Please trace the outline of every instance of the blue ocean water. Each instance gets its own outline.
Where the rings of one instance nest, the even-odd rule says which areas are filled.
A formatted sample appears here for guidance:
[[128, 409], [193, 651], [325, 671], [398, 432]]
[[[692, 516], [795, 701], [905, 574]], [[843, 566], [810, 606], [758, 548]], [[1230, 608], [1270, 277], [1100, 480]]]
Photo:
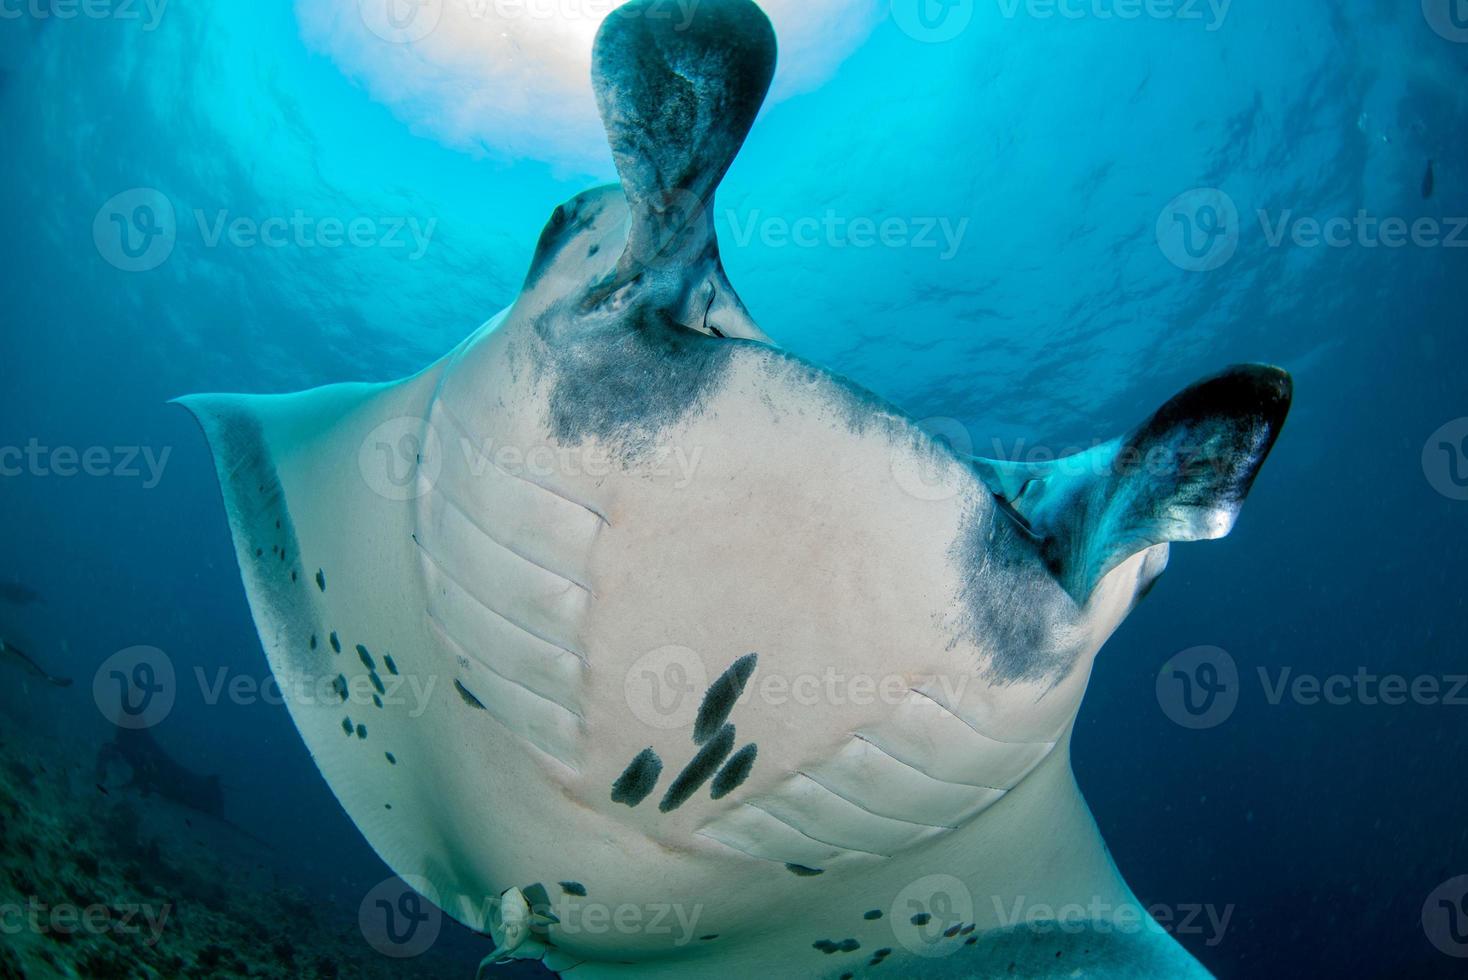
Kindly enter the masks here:
[[[1441, 884], [1468, 872], [1468, 720], [1465, 532], [1468, 474], [1468, 14], [1459, 0], [1203, 4], [976, 0], [940, 6], [848, 0], [771, 12], [792, 31], [776, 92], [722, 189], [717, 212], [725, 266], [760, 325], [787, 348], [851, 377], [983, 455], [1014, 457], [1088, 446], [1125, 430], [1186, 384], [1235, 361], [1272, 361], [1295, 375], [1295, 410], [1233, 536], [1175, 549], [1167, 576], [1103, 651], [1074, 736], [1075, 770], [1117, 863], [1140, 898], [1180, 917], [1207, 909], [1228, 923], [1177, 929], [1180, 940], [1218, 976], [1447, 976], [1462, 968], [1424, 929], [1424, 904]], [[170, 398], [197, 391], [287, 392], [336, 381], [397, 379], [426, 365], [515, 298], [542, 225], [556, 204], [615, 175], [579, 76], [593, 4], [564, 4], [476, 62], [472, 40], [419, 49], [365, 32], [356, 2], [199, 0], [69, 7], [56, 0], [2, 0], [0, 102], [4, 148], [0, 377], [0, 581], [23, 584], [43, 600], [0, 602], [0, 636], [20, 635], [50, 670], [81, 678], [74, 695], [17, 699], [7, 725], [54, 726], [101, 744], [109, 732], [85, 688], [109, 654], [141, 643], [163, 649], [186, 677], [264, 672], [203, 440]], [[273, 861], [349, 904], [387, 874], [332, 798], [279, 705], [209, 700], [188, 682], [158, 736], [198, 769], [222, 774], [232, 822], [271, 842]], [[1201, 646], [1221, 648], [1238, 673], [1233, 710], [1210, 728], [1178, 724], [1157, 681], [1171, 656]], [[1441, 693], [1390, 705], [1367, 675], [1431, 681]], [[1349, 677], [1329, 700], [1274, 692], [1301, 678]], [[483, 943], [456, 932], [448, 945], [471, 970]], [[92, 476], [66, 460], [100, 446]]]

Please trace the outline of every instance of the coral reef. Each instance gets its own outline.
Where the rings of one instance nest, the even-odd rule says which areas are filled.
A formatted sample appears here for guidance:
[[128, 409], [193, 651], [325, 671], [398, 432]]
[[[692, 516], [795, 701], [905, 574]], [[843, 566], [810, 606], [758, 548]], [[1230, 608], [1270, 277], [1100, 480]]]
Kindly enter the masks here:
[[0, 743], [0, 980], [64, 977], [128, 980], [160, 978], [247, 977], [287, 980], [333, 980], [337, 978], [452, 978], [466, 975], [463, 961], [431, 951], [413, 959], [388, 959], [368, 946], [357, 926], [355, 904], [312, 900], [297, 887], [283, 884], [269, 869], [266, 848], [245, 839], [223, 848], [210, 834], [228, 835], [228, 828], [193, 829], [208, 817], [165, 812], [128, 792], [106, 792], [86, 782], [80, 767], [22, 752]]

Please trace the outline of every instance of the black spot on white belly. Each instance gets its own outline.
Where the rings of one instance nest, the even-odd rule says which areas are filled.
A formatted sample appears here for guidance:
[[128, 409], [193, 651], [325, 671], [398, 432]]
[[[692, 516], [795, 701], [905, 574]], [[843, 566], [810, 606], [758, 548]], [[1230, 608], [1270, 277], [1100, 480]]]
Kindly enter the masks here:
[[629, 765], [613, 784], [611, 798], [615, 802], [623, 803], [631, 807], [635, 807], [648, 797], [655, 787], [662, 771], [663, 763], [655, 751], [649, 747], [641, 752]]
[[659, 805], [660, 811], [667, 813], [677, 809], [704, 785], [717, 771], [732, 751], [735, 738], [735, 726], [726, 723], [713, 738], [708, 741], [676, 778]]
[[461, 682], [455, 679], [455, 688], [463, 701], [471, 707], [480, 710], [487, 710], [484, 704], [464, 686]]
[[712, 798], [716, 800], [721, 799], [739, 787], [749, 776], [757, 757], [757, 746], [752, 742], [742, 748], [728, 760], [713, 781], [711, 789]]
[[707, 689], [695, 722], [693, 741], [701, 746], [718, 732], [727, 720], [738, 699], [743, 693], [748, 681], [754, 672], [758, 658], [757, 654], [751, 653], [739, 659], [729, 668]]

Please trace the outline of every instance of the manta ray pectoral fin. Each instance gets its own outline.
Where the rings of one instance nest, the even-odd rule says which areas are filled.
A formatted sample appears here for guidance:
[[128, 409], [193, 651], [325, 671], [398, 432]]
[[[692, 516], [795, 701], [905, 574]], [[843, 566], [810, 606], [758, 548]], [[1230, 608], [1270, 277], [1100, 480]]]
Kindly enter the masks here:
[[1125, 437], [1051, 463], [1029, 464], [977, 459], [973, 463], [980, 476], [1037, 540], [1046, 562], [1067, 592], [1083, 605], [1104, 576], [1131, 556], [1159, 544], [1220, 538], [1229, 533], [1259, 471], [1277, 439], [1290, 406], [1293, 385], [1287, 372], [1264, 365], [1241, 365], [1189, 387]]
[[776, 40], [768, 19], [751, 0], [700, 0], [684, 16], [674, 17], [659, 0], [633, 0], [609, 15], [596, 38], [592, 75], [598, 103], [631, 215], [627, 243], [613, 278], [599, 293], [606, 297], [635, 283], [639, 301], [664, 309], [681, 324], [715, 336], [768, 340], [753, 322], [725, 276], [720, 262], [712, 212], [715, 192], [750, 130], [771, 83], [776, 59]]

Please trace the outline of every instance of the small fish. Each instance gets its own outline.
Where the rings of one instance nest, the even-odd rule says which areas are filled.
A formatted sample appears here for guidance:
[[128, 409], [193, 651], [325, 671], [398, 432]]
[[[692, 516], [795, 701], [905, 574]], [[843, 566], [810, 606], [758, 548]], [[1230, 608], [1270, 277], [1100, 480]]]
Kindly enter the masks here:
[[1429, 159], [1422, 181], [1422, 196], [1424, 200], [1432, 199], [1435, 189], [1435, 181], [1434, 162]]
[[0, 639], [0, 654], [8, 654], [17, 658], [25, 664], [28, 671], [34, 676], [41, 679], [54, 686], [62, 688], [70, 687], [73, 683], [73, 679], [54, 676], [45, 671], [33, 658], [9, 642]]

